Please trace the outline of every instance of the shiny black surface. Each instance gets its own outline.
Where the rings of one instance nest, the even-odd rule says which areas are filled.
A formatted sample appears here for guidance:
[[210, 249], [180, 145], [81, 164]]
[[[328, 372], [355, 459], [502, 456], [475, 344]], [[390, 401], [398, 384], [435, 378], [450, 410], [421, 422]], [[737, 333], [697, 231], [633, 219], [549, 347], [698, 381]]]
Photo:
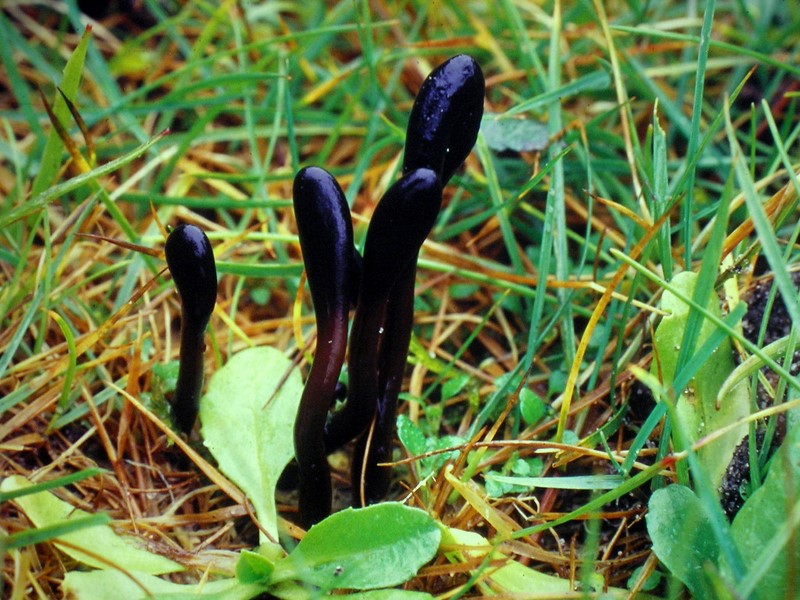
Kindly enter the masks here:
[[203, 380], [204, 362], [204, 333], [216, 303], [217, 277], [213, 253], [209, 240], [203, 231], [194, 225], [181, 224], [170, 233], [166, 241], [165, 252], [168, 266], [180, 296], [182, 306], [181, 321], [180, 365], [177, 385], [172, 404], [173, 416], [178, 427], [186, 434], [190, 433], [196, 419]]
[[299, 480], [298, 485], [300, 513], [303, 524], [308, 527], [327, 516], [331, 509], [331, 479], [323, 433], [328, 411], [336, 396], [338, 381], [346, 352], [349, 309], [357, 284], [356, 277], [358, 271], [350, 214], [343, 192], [333, 176], [318, 166], [301, 169], [295, 177], [293, 192], [295, 216], [308, 281], [316, 316], [317, 342], [313, 363], [303, 391], [295, 424], [294, 441]]
[[213, 252], [208, 238], [200, 228], [189, 224], [180, 224], [168, 236], [165, 248], [166, 259], [171, 274], [182, 300], [184, 317], [196, 321], [204, 328], [207, 324], [216, 302], [217, 284], [217, 277]]
[[[329, 451], [336, 449], [358, 436], [368, 427], [375, 413], [380, 390], [379, 372], [388, 303], [394, 302], [395, 285], [399, 278], [410, 269], [414, 270], [419, 249], [433, 226], [441, 206], [442, 190], [438, 175], [430, 169], [422, 168], [406, 174], [389, 189], [379, 203], [371, 219], [365, 243], [360, 290], [350, 337], [348, 366], [349, 382], [348, 399], [343, 408], [332, 416], [326, 427], [326, 444]], [[407, 352], [407, 342], [405, 348], [394, 350]]]
[[407, 173], [421, 167], [431, 168], [439, 174], [444, 186], [470, 153], [477, 138], [481, 122], [485, 92], [485, 82], [479, 64], [468, 55], [457, 55], [436, 68], [426, 79], [420, 89], [412, 109], [407, 128], [403, 172]]

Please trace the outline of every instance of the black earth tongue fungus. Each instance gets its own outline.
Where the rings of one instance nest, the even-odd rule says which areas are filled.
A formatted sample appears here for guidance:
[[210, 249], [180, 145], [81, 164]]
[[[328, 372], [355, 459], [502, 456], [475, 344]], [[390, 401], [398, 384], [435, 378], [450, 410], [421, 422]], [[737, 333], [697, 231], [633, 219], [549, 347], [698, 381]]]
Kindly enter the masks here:
[[416, 260], [399, 275], [392, 292], [392, 298], [387, 307], [380, 357], [378, 386], [379, 392], [373, 427], [360, 437], [354, 452], [352, 477], [355, 503], [359, 505], [375, 504], [385, 498], [390, 488], [392, 468], [380, 464], [391, 462], [398, 400], [403, 379], [413, 324], [414, 304], [414, 287], [416, 271]]
[[[412, 108], [407, 129], [403, 168], [404, 175], [419, 169], [431, 169], [439, 175], [439, 183], [443, 188], [473, 149], [479, 132], [483, 111], [485, 88], [484, 76], [477, 62], [468, 55], [458, 55], [448, 60], [431, 72], [422, 85]], [[373, 427], [359, 439], [353, 461], [354, 503], [364, 505], [380, 501], [387, 495], [391, 481], [391, 468], [377, 465], [391, 461], [398, 397], [405, 367], [413, 322], [414, 285], [416, 272], [416, 256], [424, 237], [416, 248], [413, 261], [399, 267], [383, 317], [383, 335], [378, 360], [377, 402]], [[356, 342], [351, 338], [351, 356]], [[365, 266], [368, 259], [368, 251], [365, 247]], [[364, 279], [369, 277], [365, 267]]]
[[181, 224], [169, 233], [165, 247], [167, 264], [181, 299], [181, 331], [179, 375], [172, 403], [173, 417], [178, 428], [187, 435], [191, 432], [197, 416], [200, 394], [202, 389], [204, 366], [204, 334], [216, 302], [217, 286], [217, 276], [213, 252], [208, 238], [200, 228], [189, 224]]
[[295, 214], [302, 253], [316, 317], [317, 341], [314, 360], [302, 394], [294, 429], [294, 441], [299, 479], [299, 504], [302, 523], [308, 527], [328, 516], [331, 510], [331, 489], [330, 470], [323, 433], [328, 412], [338, 392], [337, 386], [346, 351], [349, 308], [358, 284], [359, 256], [354, 246], [350, 212], [343, 193], [333, 176], [317, 166], [301, 169], [295, 177], [293, 193]]
[[468, 155], [476, 142], [482, 119], [485, 94], [485, 82], [481, 68], [473, 58], [467, 55], [458, 55], [449, 59], [431, 72], [422, 85], [412, 108], [407, 129], [403, 167], [403, 172], [407, 173], [421, 167], [430, 168], [437, 172], [444, 187]]
[[[413, 316], [413, 286], [417, 257], [421, 246], [434, 224], [441, 206], [442, 190], [438, 175], [432, 169], [422, 168], [408, 173], [389, 188], [372, 215], [365, 241], [360, 290], [350, 337], [348, 367], [349, 381], [348, 398], [342, 409], [332, 415], [326, 426], [326, 444], [329, 451], [338, 447], [359, 436], [369, 436], [369, 427], [374, 420], [379, 430], [373, 430], [372, 439], [388, 448], [391, 442], [397, 397], [407, 354]], [[353, 462], [354, 503], [361, 504], [361, 457], [357, 455]], [[378, 445], [370, 445], [366, 460], [369, 473], [374, 473], [373, 462]], [[373, 492], [371, 482], [366, 479], [364, 496], [376, 500], [386, 495]]]
[[377, 206], [371, 219], [365, 242], [359, 295], [350, 336], [348, 365], [349, 385], [347, 400], [342, 408], [331, 415], [325, 429], [326, 446], [329, 452], [359, 436], [368, 428], [375, 415], [378, 399], [381, 394], [379, 370], [387, 350], [395, 351], [395, 342], [386, 339], [387, 318], [401, 276], [414, 268], [419, 250], [435, 221], [441, 205], [441, 187], [437, 173], [429, 169], [418, 169], [405, 175], [389, 188]]

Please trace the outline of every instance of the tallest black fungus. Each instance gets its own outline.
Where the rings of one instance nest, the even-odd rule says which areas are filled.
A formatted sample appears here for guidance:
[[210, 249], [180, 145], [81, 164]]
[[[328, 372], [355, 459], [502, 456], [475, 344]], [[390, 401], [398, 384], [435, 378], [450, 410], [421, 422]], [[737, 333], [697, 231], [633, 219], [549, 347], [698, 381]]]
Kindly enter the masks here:
[[[388, 491], [391, 469], [378, 465], [390, 461], [398, 399], [404, 372], [413, 322], [414, 286], [418, 253], [435, 222], [442, 203], [442, 189], [469, 154], [476, 141], [482, 117], [485, 85], [481, 69], [471, 56], [458, 55], [435, 69], [423, 83], [411, 112], [407, 132], [402, 177], [390, 187], [376, 208], [368, 228], [359, 278], [358, 254], [353, 249], [349, 213], [339, 186], [324, 170], [312, 166], [299, 172], [295, 181], [294, 202], [299, 235], [317, 317], [318, 339], [314, 363], [305, 386], [295, 426], [295, 446], [298, 463], [301, 518], [306, 527], [325, 517], [330, 510], [331, 489], [326, 454], [359, 437], [353, 462], [354, 504], [367, 504], [381, 500]], [[349, 302], [354, 289], [358, 295], [350, 338], [348, 364], [349, 389], [345, 406], [325, 419], [344, 356]]]
[[[407, 130], [402, 177], [386, 194], [378, 205], [370, 223], [364, 250], [364, 259], [360, 291], [351, 336], [349, 366], [350, 392], [344, 409], [333, 416], [326, 430], [328, 447], [332, 449], [356, 435], [361, 435], [353, 462], [354, 499], [356, 504], [368, 504], [381, 500], [389, 490], [391, 468], [377, 465], [390, 461], [398, 398], [407, 356], [413, 322], [413, 305], [417, 255], [439, 212], [442, 189], [470, 153], [478, 136], [483, 110], [485, 83], [481, 69], [474, 59], [466, 55], [458, 55], [443, 63], [426, 78], [412, 108]], [[369, 431], [362, 432], [370, 423], [374, 423]]]
[[365, 243], [362, 275], [350, 339], [348, 366], [349, 387], [347, 401], [342, 409], [333, 414], [326, 427], [326, 444], [329, 451], [339, 447], [362, 433], [369, 425], [375, 415], [378, 398], [381, 394], [382, 366], [386, 361], [387, 353], [398, 352], [403, 355], [403, 366], [408, 346], [408, 339], [404, 345], [385, 335], [389, 313], [396, 310], [394, 293], [398, 279], [410, 271], [414, 272], [418, 252], [434, 223], [439, 211], [442, 197], [439, 176], [430, 169], [418, 169], [404, 176], [388, 190], [378, 205], [370, 222]]
[[414, 283], [418, 253], [439, 214], [442, 198], [442, 186], [438, 174], [429, 168], [418, 168], [404, 175], [383, 197], [371, 219], [365, 244], [362, 283], [351, 334], [349, 366], [350, 393], [347, 405], [368, 406], [371, 411], [364, 425], [369, 426], [374, 419], [373, 429], [362, 434], [354, 454], [352, 474], [354, 501], [356, 505], [370, 504], [381, 500], [389, 490], [391, 468], [377, 466], [390, 460], [398, 396], [405, 367], [413, 322]]
[[[458, 55], [443, 63], [427, 77], [418, 94], [410, 115], [406, 138], [403, 172], [409, 174], [428, 168], [438, 173], [441, 187], [445, 186], [470, 153], [477, 139], [482, 118], [485, 93], [485, 79], [478, 63], [470, 56]], [[371, 435], [363, 435], [354, 458], [353, 482], [357, 503], [366, 504], [379, 501], [388, 494], [391, 478], [391, 468], [379, 465], [390, 461], [395, 428], [398, 395], [405, 367], [413, 322], [414, 285], [416, 272], [416, 259], [409, 265], [397, 265], [398, 274], [387, 310], [379, 371], [379, 387], [374, 428]], [[410, 203], [399, 210], [414, 211]]]
[[438, 173], [444, 187], [469, 154], [476, 142], [482, 117], [485, 93], [485, 81], [479, 64], [469, 55], [457, 55], [436, 68], [426, 79], [421, 87], [411, 111], [406, 136], [403, 172], [407, 173], [421, 167], [432, 169]]

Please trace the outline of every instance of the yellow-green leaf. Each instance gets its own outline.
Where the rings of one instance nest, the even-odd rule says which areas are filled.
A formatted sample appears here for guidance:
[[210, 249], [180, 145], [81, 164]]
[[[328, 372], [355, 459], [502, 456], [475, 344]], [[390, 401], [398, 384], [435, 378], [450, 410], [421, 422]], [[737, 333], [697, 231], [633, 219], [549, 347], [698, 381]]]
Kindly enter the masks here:
[[[132, 538], [119, 535], [108, 525], [96, 525], [57, 536], [54, 541], [55, 545], [66, 554], [85, 565], [101, 569], [111, 569], [115, 567], [152, 574], [161, 574], [184, 570], [183, 566], [165, 557], [147, 551]], [[17, 497], [14, 501], [25, 514], [35, 527], [42, 528], [85, 518], [91, 513], [78, 509], [49, 492], [43, 491], [33, 494]], [[0, 485], [0, 492], [12, 492], [30, 487], [32, 483], [23, 477], [15, 475], [4, 479]]]

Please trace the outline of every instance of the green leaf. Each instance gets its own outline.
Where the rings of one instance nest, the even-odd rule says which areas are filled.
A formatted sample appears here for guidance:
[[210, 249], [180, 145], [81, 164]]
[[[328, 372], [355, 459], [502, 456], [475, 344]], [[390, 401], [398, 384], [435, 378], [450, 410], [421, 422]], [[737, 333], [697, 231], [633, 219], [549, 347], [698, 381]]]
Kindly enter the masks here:
[[[727, 378], [734, 370], [730, 340], [725, 335], [708, 360], [697, 368], [696, 374], [687, 387], [681, 390], [676, 406], [680, 427], [691, 444], [706, 435], [749, 415], [749, 397], [746, 383], [733, 387], [717, 408], [718, 393]], [[656, 358], [653, 362], [652, 372], [660, 376], [665, 386], [672, 385], [681, 352], [681, 345], [689, 317], [690, 307], [677, 296], [666, 290], [661, 302], [661, 308], [672, 314], [662, 319], [655, 333]], [[748, 432], [747, 425], [741, 424], [711, 443], [703, 446], [698, 452], [699, 458], [709, 475], [713, 486], [718, 488], [736, 447]], [[697, 274], [690, 272], [681, 272], [674, 277], [671, 283], [679, 291], [691, 299], [697, 280]], [[696, 340], [698, 349], [717, 333], [717, 326], [708, 319], [704, 319]], [[719, 316], [720, 310], [717, 296], [713, 293], [706, 307], [711, 314]]]
[[[161, 574], [185, 570], [183, 566], [162, 556], [148, 552], [131, 537], [118, 536], [109, 525], [96, 525], [56, 536], [54, 542], [63, 552], [79, 562], [100, 569], [118, 568], [152, 574]], [[37, 528], [51, 527], [93, 516], [61, 500], [48, 491], [41, 491], [37, 493], [18, 497], [15, 502]], [[0, 486], [1, 492], [14, 492], [33, 486], [27, 479], [17, 475], [5, 478]]]
[[243, 583], [267, 583], [274, 569], [274, 563], [268, 558], [257, 552], [245, 550], [240, 553], [236, 566], [236, 575], [239, 581]]
[[299, 373], [281, 352], [271, 347], [260, 347], [245, 350], [234, 355], [210, 380], [207, 392], [201, 399], [199, 414], [202, 425], [201, 431], [205, 444], [216, 459], [221, 470], [244, 491], [252, 502], [258, 519], [273, 539], [277, 540], [277, 517], [274, 495], [275, 487], [282, 472], [293, 456], [293, 428], [303, 384]]
[[704, 571], [706, 564], [716, 566], [719, 554], [719, 548], [710, 521], [706, 515], [702, 502], [689, 488], [679, 485], [671, 485], [654, 492], [650, 500], [646, 517], [647, 529], [652, 541], [654, 551], [662, 563], [691, 590], [695, 598], [713, 598], [708, 579]]
[[79, 572], [75, 571], [66, 574], [62, 586], [64, 597], [74, 600], [141, 600], [155, 598], [159, 600], [188, 600], [199, 597], [209, 600], [249, 600], [268, 590], [266, 585], [243, 585], [234, 578], [204, 582], [200, 584], [178, 584], [150, 575], [133, 571], [123, 572], [110, 570], [106, 571]]
[[398, 437], [403, 445], [411, 455], [416, 456], [423, 454], [428, 451], [427, 443], [427, 439], [417, 425], [405, 414], [400, 414], [397, 418], [397, 429]]
[[508, 118], [501, 118], [497, 115], [485, 115], [481, 125], [481, 130], [489, 148], [497, 152], [510, 151], [518, 152], [543, 150], [549, 143], [548, 129], [547, 125], [530, 119]]
[[526, 425], [534, 425], [545, 416], [547, 410], [547, 406], [533, 391], [528, 388], [522, 388], [519, 395], [520, 407], [521, 416]]
[[467, 374], [459, 374], [445, 381], [442, 385], [441, 392], [442, 400], [450, 399], [458, 394], [470, 380], [470, 376]]
[[[800, 562], [800, 547], [798, 543], [800, 510], [797, 491], [800, 486], [800, 426], [795, 412], [788, 412], [787, 417], [787, 437], [771, 461], [769, 471], [762, 486], [754, 492], [737, 514], [731, 526], [731, 533], [741, 555], [753, 557], [745, 584], [749, 588], [742, 596], [752, 593], [755, 598], [766, 600], [789, 597], [796, 592], [796, 586], [790, 586], [790, 578], [795, 571], [790, 571], [790, 563], [795, 569]], [[795, 537], [794, 543], [788, 543], [792, 533]], [[787, 561], [789, 548], [794, 555]]]
[[311, 528], [287, 559], [276, 564], [273, 581], [277, 582], [294, 579], [319, 588], [324, 592], [342, 588], [364, 590], [399, 585], [413, 577], [421, 567], [435, 556], [441, 536], [439, 525], [424, 511], [392, 502], [388, 502], [361, 509], [348, 509], [332, 515]]

